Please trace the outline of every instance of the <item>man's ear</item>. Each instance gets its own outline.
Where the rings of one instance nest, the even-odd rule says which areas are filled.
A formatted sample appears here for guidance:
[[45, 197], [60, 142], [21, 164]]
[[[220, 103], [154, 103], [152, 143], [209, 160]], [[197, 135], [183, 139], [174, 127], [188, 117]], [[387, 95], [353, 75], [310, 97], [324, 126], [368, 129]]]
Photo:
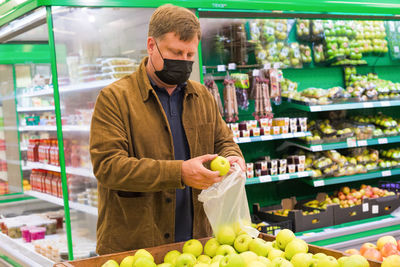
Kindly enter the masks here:
[[156, 47], [155, 41], [153, 37], [149, 36], [147, 39], [147, 49], [148, 55], [150, 55], [155, 52], [153, 51], [156, 49], [155, 45]]

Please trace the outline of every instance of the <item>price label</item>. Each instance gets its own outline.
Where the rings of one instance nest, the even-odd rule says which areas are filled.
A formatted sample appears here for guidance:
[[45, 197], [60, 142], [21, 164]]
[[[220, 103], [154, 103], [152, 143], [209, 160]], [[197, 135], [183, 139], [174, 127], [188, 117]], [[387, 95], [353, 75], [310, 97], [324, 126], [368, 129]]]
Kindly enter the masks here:
[[299, 24], [300, 29], [301, 29], [305, 28], [305, 24], [304, 23], [300, 23], [300, 26]]
[[305, 133], [303, 132], [298, 132], [293, 134], [295, 138], [296, 137], [304, 137], [305, 135]]
[[300, 57], [300, 53], [299, 50], [296, 49], [294, 53], [294, 55], [297, 59], [298, 58]]
[[281, 50], [281, 54], [286, 57], [287, 56], [289, 52], [288, 48], [284, 47], [286, 48], [284, 48]]
[[400, 46], [394, 46], [394, 51], [395, 53], [399, 53], [400, 52], [399, 49], [400, 51], [399, 47]]
[[323, 186], [325, 185], [323, 180], [316, 180], [318, 181], [314, 181], [314, 187], [318, 187]]
[[359, 141], [358, 142], [358, 146], [367, 146], [367, 140], [361, 140]]
[[274, 139], [273, 138], [273, 136], [269, 135], [262, 135], [264, 136], [260, 136], [261, 140], [265, 141], [270, 140]]
[[382, 176], [384, 177], [391, 176], [391, 171], [389, 170], [385, 170], [387, 171], [382, 171]]
[[236, 63], [229, 63], [228, 66], [228, 70], [236, 70]]
[[279, 175], [279, 178], [278, 178], [281, 182], [281, 180], [285, 180], [290, 179], [290, 176], [287, 174], [282, 174], [284, 175]]
[[301, 172], [300, 171], [297, 175], [299, 178], [304, 177], [310, 176], [309, 175], [309, 173], [305, 171]]
[[369, 210], [369, 204], [367, 203], [363, 203], [362, 206], [362, 211], [364, 212], [368, 212]]
[[259, 179], [261, 183], [271, 182], [272, 180], [270, 175], [266, 175], [264, 176], [260, 176]]
[[239, 139], [239, 142], [242, 143], [247, 143], [251, 142], [251, 138], [249, 137], [243, 137]]
[[206, 66], [203, 66], [203, 74], [206, 74]]
[[278, 31], [282, 32], [284, 27], [285, 26], [281, 23], [277, 23], [277, 25], [276, 26]]
[[322, 146], [320, 145], [314, 145], [316, 146], [312, 146], [312, 151], [315, 152], [322, 151]]
[[285, 133], [287, 134], [281, 134], [282, 139], [292, 138], [293, 136], [293, 134], [289, 133]]
[[365, 102], [367, 103], [363, 103], [363, 107], [368, 108], [372, 108], [373, 107], [373, 103], [369, 102]]
[[274, 35], [274, 29], [270, 27], [267, 27], [266, 29], [266, 33], [269, 35]]
[[226, 70], [226, 66], [224, 65], [218, 65], [217, 67], [217, 71], [220, 72], [225, 72]]
[[254, 69], [252, 73], [253, 76], [259, 76], [260, 72], [259, 69]]
[[267, 63], [263, 65], [263, 69], [270, 69], [271, 68], [271, 64], [269, 63]]
[[279, 69], [280, 67], [280, 62], [275, 62], [273, 66], [274, 69]]
[[347, 138], [347, 146], [350, 147], [356, 147], [357, 145], [356, 138]]
[[294, 91], [295, 87], [294, 83], [290, 83], [288, 87], [288, 91]]
[[322, 110], [321, 106], [310, 106], [310, 110], [313, 112], [321, 111]]
[[272, 48], [269, 49], [268, 52], [270, 56], [271, 56], [275, 55], [276, 51], [276, 49], [272, 47]]
[[379, 138], [378, 141], [379, 144], [387, 144], [388, 143], [388, 139], [386, 138]]
[[234, 137], [233, 139], [235, 143], [239, 143], [239, 142], [238, 138]]
[[372, 205], [372, 214], [378, 214], [379, 212], [379, 206], [377, 205]]
[[391, 106], [391, 103], [388, 101], [382, 101], [381, 104], [382, 107], [387, 107]]
[[266, 58], [266, 54], [265, 51], [260, 51], [258, 54], [258, 58], [262, 60]]

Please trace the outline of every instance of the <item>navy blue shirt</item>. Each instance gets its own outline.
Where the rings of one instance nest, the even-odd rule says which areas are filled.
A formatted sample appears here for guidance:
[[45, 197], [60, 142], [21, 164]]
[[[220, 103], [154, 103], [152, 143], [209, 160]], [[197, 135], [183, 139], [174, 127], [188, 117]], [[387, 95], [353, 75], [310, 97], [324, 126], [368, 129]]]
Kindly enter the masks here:
[[[181, 85], [176, 88], [170, 96], [165, 88], [160, 88], [155, 85], [149, 77], [150, 82], [158, 97], [162, 105], [168, 120], [173, 139], [174, 152], [175, 160], [185, 160], [190, 159], [190, 151], [185, 132], [182, 123], [182, 116], [184, 92], [186, 84]], [[175, 243], [192, 239], [193, 217], [192, 189], [187, 185], [184, 189], [176, 189], [175, 229]]]

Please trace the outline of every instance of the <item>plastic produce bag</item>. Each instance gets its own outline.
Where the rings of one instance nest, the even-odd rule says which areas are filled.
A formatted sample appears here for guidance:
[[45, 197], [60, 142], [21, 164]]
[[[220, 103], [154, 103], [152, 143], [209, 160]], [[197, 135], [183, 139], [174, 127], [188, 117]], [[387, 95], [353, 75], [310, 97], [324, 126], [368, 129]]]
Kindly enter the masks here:
[[214, 234], [218, 232], [221, 227], [228, 226], [232, 226], [236, 233], [240, 232], [240, 228], [253, 237], [258, 237], [259, 231], [251, 226], [251, 220], [245, 188], [246, 175], [236, 163], [232, 167], [233, 172], [229, 174], [220, 182], [215, 184], [207, 189], [202, 191], [198, 198], [200, 202], [203, 202], [204, 209], [213, 230]]

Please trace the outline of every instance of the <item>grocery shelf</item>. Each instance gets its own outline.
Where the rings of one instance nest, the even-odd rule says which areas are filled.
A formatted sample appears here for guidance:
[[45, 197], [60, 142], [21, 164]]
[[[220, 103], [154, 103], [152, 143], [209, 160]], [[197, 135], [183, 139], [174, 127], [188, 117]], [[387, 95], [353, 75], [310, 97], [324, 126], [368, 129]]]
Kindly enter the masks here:
[[67, 131], [73, 132], [74, 131], [89, 132], [90, 130], [90, 125], [64, 125], [63, 124], [62, 129], [64, 132]]
[[20, 149], [20, 151], [27, 151], [28, 150], [27, 146], [21, 146]]
[[302, 171], [304, 172], [291, 173], [276, 175], [268, 175], [252, 178], [250, 178], [246, 179], [246, 185], [258, 184], [263, 183], [273, 182], [286, 180], [293, 179], [301, 178], [305, 177], [309, 177], [312, 173], [311, 171]]
[[346, 102], [334, 104], [322, 105], [305, 105], [297, 103], [290, 102], [286, 102], [283, 104], [285, 108], [292, 108], [310, 112], [319, 112], [323, 111], [342, 110], [359, 109], [370, 108], [378, 108], [385, 107], [400, 106], [400, 100], [388, 100], [384, 101], [374, 101], [362, 102], [346, 103]]
[[68, 174], [72, 174], [82, 176], [93, 178], [95, 179], [95, 177], [93, 173], [93, 170], [85, 168], [78, 168], [70, 167], [66, 167], [66, 173]]
[[[1, 251], [11, 257], [17, 258], [19, 263], [21, 263], [25, 266], [40, 267], [49, 267], [54, 266], [55, 262], [44, 256], [36, 252], [32, 243], [24, 243], [21, 238], [15, 239], [8, 236], [0, 232], [0, 247]], [[46, 236], [47, 239], [49, 236]]]
[[17, 95], [17, 97], [32, 97], [48, 95], [52, 95], [53, 93], [53, 89], [45, 89], [41, 90], [28, 93], [20, 94], [22, 95]]
[[244, 143], [256, 142], [263, 141], [275, 140], [284, 139], [296, 138], [300, 137], [311, 136], [311, 132], [299, 132], [295, 133], [291, 133], [274, 135], [268, 135], [248, 137], [244, 137], [234, 138], [234, 141], [239, 144]]
[[[64, 206], [63, 198], [59, 198], [48, 194], [30, 190], [31, 191], [24, 191], [24, 194], [52, 203], [57, 205]], [[96, 207], [91, 206], [74, 202], [70, 201], [69, 200], [69, 204], [70, 208], [83, 212], [96, 216], [98, 215], [98, 212]]]
[[32, 112], [49, 111], [54, 111], [55, 109], [55, 107], [53, 106], [45, 106], [43, 107], [17, 107], [17, 112]]
[[299, 141], [288, 141], [291, 145], [308, 150], [309, 151], [315, 152], [335, 149], [339, 149], [357, 147], [370, 146], [375, 145], [392, 143], [396, 143], [400, 142], [400, 136], [392, 136], [388, 137], [384, 137], [361, 140], [357, 140], [356, 138], [348, 138], [346, 142], [327, 143], [321, 144], [309, 145]]
[[312, 186], [317, 187], [336, 184], [351, 182], [363, 180], [372, 179], [390, 176], [395, 175], [399, 175], [400, 173], [400, 168], [396, 168], [392, 169], [382, 170], [352, 175], [348, 176], [334, 177], [318, 179], [308, 179], [304, 181]]
[[[29, 126], [21, 126], [19, 127], [19, 131], [57, 131], [57, 126], [53, 125], [31, 125]], [[64, 125], [62, 126], [63, 132], [90, 132], [90, 125]]]
[[[61, 172], [61, 168], [58, 166], [51, 165], [38, 162], [27, 162], [26, 167], [30, 169], [43, 169], [45, 170], [57, 172]], [[67, 174], [71, 174], [88, 177], [92, 178], [96, 178], [95, 177], [92, 170], [85, 168], [66, 167], [66, 172]]]
[[115, 79], [110, 79], [106, 80], [103, 80], [90, 82], [75, 84], [74, 85], [60, 86], [60, 92], [63, 93], [77, 91], [85, 90], [89, 90], [101, 88], [105, 87], [110, 84], [117, 80]]

